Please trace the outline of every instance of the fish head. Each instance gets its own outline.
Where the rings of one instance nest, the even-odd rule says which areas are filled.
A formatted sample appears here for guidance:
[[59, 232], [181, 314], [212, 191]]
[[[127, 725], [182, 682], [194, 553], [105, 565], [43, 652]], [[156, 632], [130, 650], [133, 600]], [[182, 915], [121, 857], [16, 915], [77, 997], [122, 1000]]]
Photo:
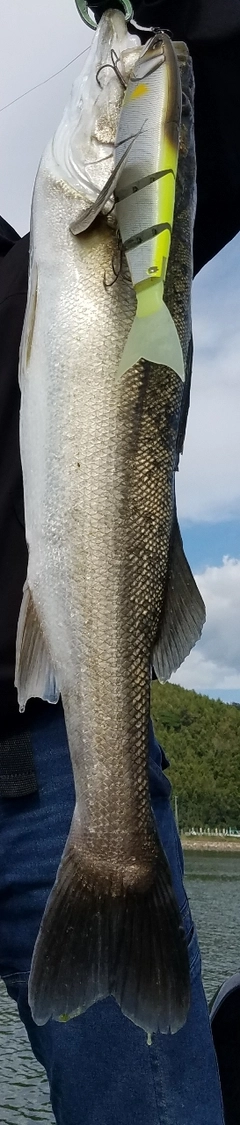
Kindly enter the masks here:
[[63, 181], [77, 190], [87, 203], [94, 202], [98, 195], [103, 189], [113, 169], [114, 163], [114, 147], [118, 123], [125, 90], [132, 70], [142, 51], [141, 41], [138, 36], [129, 33], [123, 13], [117, 10], [105, 12], [95, 32], [89, 53], [83, 70], [74, 83], [69, 101], [65, 109], [62, 120], [52, 141], [52, 155], [57, 174]]

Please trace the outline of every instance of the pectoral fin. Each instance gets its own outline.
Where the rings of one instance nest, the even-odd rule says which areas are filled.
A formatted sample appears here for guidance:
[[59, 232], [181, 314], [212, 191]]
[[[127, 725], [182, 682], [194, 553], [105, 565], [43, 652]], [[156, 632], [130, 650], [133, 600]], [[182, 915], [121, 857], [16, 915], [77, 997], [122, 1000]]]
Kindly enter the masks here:
[[173, 672], [177, 670], [188, 655], [195, 644], [200, 638], [206, 616], [204, 603], [184, 553], [182, 541], [175, 512], [174, 520], [168, 581], [163, 609], [159, 627], [158, 637], [153, 651], [152, 662], [156, 675], [161, 682], [167, 681]]
[[96, 201], [89, 206], [86, 211], [80, 214], [78, 219], [73, 222], [70, 226], [70, 230], [72, 234], [77, 235], [86, 231], [95, 220], [98, 214], [102, 211], [104, 206], [113, 193], [117, 184], [120, 173], [127, 158], [129, 152], [142, 129], [142, 127], [131, 140], [114, 169], [101, 192], [98, 195]]
[[27, 303], [19, 355], [19, 381], [20, 389], [22, 389], [23, 383], [31, 353], [36, 313], [38, 284], [38, 274], [36, 262], [33, 261], [32, 265], [30, 267], [28, 287]]
[[38, 697], [50, 703], [56, 703], [59, 698], [59, 692], [56, 682], [55, 674], [38, 617], [27, 581], [24, 588], [17, 630], [16, 655], [15, 684], [18, 694], [19, 709], [24, 712], [27, 701], [33, 697]]

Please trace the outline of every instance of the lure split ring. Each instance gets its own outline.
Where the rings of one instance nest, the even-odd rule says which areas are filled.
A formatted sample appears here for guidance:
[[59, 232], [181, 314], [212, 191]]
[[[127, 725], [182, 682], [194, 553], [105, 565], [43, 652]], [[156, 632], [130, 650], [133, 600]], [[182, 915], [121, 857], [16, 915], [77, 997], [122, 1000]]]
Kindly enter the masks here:
[[[96, 30], [97, 24], [96, 19], [89, 15], [89, 10], [87, 0], [75, 0], [76, 5], [79, 13], [84, 23], [92, 29]], [[127, 23], [129, 21], [133, 18], [133, 10], [131, 0], [121, 0], [121, 3], [125, 17]]]

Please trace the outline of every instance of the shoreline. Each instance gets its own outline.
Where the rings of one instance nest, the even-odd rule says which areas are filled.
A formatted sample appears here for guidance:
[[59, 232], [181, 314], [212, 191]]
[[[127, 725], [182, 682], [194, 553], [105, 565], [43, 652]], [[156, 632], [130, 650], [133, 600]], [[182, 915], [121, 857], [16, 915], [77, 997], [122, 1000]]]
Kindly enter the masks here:
[[185, 835], [183, 832], [180, 836], [182, 847], [184, 851], [190, 850], [199, 851], [203, 851], [240, 852], [240, 837], [222, 837], [214, 835], [198, 835], [200, 836]]

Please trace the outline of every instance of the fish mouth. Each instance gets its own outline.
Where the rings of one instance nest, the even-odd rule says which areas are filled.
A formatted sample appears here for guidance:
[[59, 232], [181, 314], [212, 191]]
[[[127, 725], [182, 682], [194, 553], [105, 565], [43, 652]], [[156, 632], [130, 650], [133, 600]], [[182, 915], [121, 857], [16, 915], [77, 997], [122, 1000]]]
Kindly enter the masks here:
[[[121, 85], [121, 74], [117, 73], [113, 60], [117, 60], [117, 67], [123, 70], [124, 80], [128, 81], [130, 71], [142, 49], [139, 36], [128, 31], [124, 15], [120, 10], [110, 10], [105, 12], [94, 34], [93, 40], [82, 71], [75, 81], [61, 121], [52, 141], [52, 159], [58, 180], [60, 173], [65, 182], [76, 189], [90, 202], [95, 198], [106, 182], [109, 172], [109, 162], [113, 155], [118, 119], [124, 94], [124, 81]], [[93, 173], [96, 164], [96, 177]]]
[[95, 33], [96, 51], [99, 59], [101, 55], [102, 61], [111, 61], [110, 55], [113, 48], [120, 56], [122, 52], [136, 46], [141, 47], [141, 40], [134, 28], [131, 33], [128, 29], [123, 11], [116, 9], [108, 9], [103, 15]]
[[94, 121], [91, 134], [91, 141], [96, 145], [95, 160], [86, 160], [86, 165], [108, 161], [112, 155], [119, 115], [124, 94], [132, 68], [142, 51], [141, 41], [139, 36], [128, 31], [124, 14], [119, 10], [108, 10], [102, 17], [95, 34], [98, 38], [96, 42], [95, 63], [93, 62], [93, 69], [95, 77], [95, 92]]
[[[127, 67], [128, 56], [142, 50], [141, 40], [138, 34], [129, 31], [126, 23], [124, 14], [119, 10], [114, 10], [110, 9], [104, 13], [94, 35], [94, 40], [91, 47], [91, 68], [87, 59], [82, 76], [89, 68], [89, 74], [94, 75], [96, 86], [96, 92], [99, 96], [100, 89], [108, 86], [111, 76], [115, 73], [115, 77], [117, 74], [113, 60], [115, 57], [117, 63], [121, 64], [122, 55], [124, 58], [124, 62]], [[98, 81], [98, 75], [101, 70], [101, 81]], [[88, 92], [86, 87], [86, 97], [83, 101], [87, 101]]]

